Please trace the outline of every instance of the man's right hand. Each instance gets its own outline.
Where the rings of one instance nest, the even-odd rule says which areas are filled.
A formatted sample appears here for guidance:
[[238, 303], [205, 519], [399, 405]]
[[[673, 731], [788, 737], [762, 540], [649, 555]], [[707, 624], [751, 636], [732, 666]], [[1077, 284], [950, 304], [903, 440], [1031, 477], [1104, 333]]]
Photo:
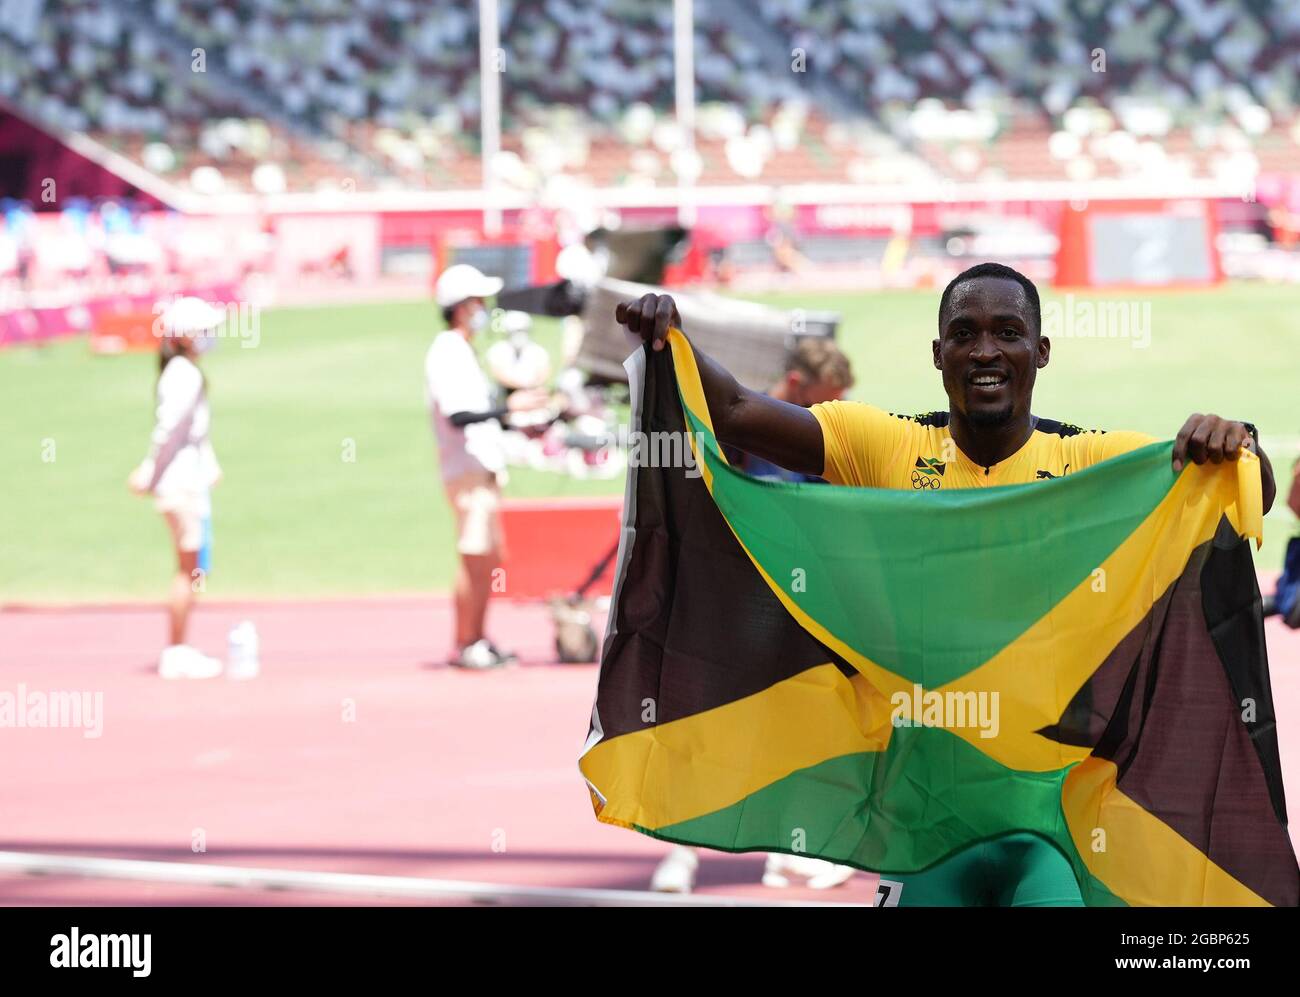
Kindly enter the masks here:
[[[705, 399], [718, 440], [794, 471], [818, 475], [824, 471], [823, 439], [820, 424], [810, 411], [797, 405], [777, 400], [743, 386], [727, 371], [692, 344]], [[656, 351], [663, 350], [670, 326], [681, 329], [681, 319], [673, 298], [666, 294], [647, 293], [638, 300], [619, 303], [616, 308], [616, 320]]]
[[647, 293], [640, 300], [620, 303], [616, 309], [616, 321], [638, 336], [656, 351], [663, 349], [670, 326], [681, 329], [681, 319], [674, 301], [670, 295]]

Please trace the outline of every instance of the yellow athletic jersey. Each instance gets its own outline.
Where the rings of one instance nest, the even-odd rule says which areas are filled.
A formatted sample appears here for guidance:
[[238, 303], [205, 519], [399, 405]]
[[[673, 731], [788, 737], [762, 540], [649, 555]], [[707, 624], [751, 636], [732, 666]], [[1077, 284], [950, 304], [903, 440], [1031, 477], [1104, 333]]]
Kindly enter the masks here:
[[1154, 442], [1154, 438], [1141, 433], [1091, 430], [1036, 417], [1034, 433], [1018, 451], [1000, 463], [986, 467], [964, 455], [948, 432], [949, 412], [935, 412], [914, 416], [898, 416], [859, 402], [833, 401], [814, 405], [811, 410], [822, 428], [825, 454], [824, 479], [834, 484], [900, 489], [929, 490], [997, 486], [1060, 477]]

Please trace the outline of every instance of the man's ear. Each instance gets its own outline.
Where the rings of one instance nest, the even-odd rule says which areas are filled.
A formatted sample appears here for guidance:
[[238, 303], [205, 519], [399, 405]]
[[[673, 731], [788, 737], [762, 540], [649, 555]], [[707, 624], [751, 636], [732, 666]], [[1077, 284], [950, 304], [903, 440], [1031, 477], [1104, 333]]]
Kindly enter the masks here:
[[1038, 343], [1036, 366], [1040, 369], [1046, 367], [1049, 361], [1051, 343], [1049, 337], [1040, 335]]
[[943, 369], [941, 357], [941, 342], [939, 338], [935, 338], [932, 343], [933, 359], [934, 367], [939, 370]]
[[785, 373], [784, 380], [785, 398], [795, 404], [801, 404], [804, 397], [804, 378], [798, 370], [790, 370]]

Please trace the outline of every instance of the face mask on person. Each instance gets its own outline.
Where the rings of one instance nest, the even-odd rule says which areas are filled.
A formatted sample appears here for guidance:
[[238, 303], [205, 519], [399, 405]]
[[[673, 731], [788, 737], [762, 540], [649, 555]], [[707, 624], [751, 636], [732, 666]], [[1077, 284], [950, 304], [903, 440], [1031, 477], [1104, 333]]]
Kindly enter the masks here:
[[489, 323], [489, 315], [485, 308], [481, 307], [474, 311], [469, 320], [469, 326], [470, 330], [476, 333], [481, 332], [486, 329]]

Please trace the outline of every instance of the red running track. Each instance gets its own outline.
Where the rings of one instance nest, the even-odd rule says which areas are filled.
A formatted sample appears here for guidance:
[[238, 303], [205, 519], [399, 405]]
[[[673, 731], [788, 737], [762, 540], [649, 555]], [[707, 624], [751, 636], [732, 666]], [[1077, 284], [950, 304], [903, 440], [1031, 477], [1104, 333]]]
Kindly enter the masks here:
[[[252, 681], [163, 682], [152, 672], [164, 622], [157, 606], [0, 610], [0, 690], [102, 692], [102, 731], [92, 738], [85, 729], [0, 729], [5, 762], [0, 784], [0, 850], [278, 869], [470, 880], [514, 885], [643, 890], [666, 845], [595, 821], [576, 763], [587, 729], [597, 669], [552, 664], [550, 622], [543, 606], [503, 603], [493, 605], [493, 630], [522, 653], [519, 667], [471, 675], [444, 666], [452, 615], [446, 598], [409, 598], [314, 602], [206, 603], [195, 613], [193, 643], [220, 655], [229, 626], [246, 617], [255, 621], [261, 638], [262, 675]], [[0, 904], [306, 904], [413, 902], [306, 891], [276, 891], [0, 873]], [[762, 857], [708, 853], [701, 865], [700, 893], [749, 899], [870, 901], [875, 878], [862, 874], [833, 892], [761, 887]], [[1268, 635], [1288, 796], [1300, 800], [1300, 635], [1271, 620]]]
[[[521, 665], [490, 673], [465, 673], [443, 665], [453, 621], [447, 599], [403, 598], [322, 602], [206, 603], [196, 610], [191, 641], [209, 653], [223, 653], [226, 632], [239, 619], [253, 619], [261, 637], [262, 674], [254, 681], [161, 681], [153, 671], [164, 618], [157, 607], [131, 606], [0, 611], [0, 688], [103, 693], [102, 733], [95, 739], [78, 729], [3, 729], [5, 766], [0, 789], [0, 850], [482, 881], [506, 884], [643, 890], [667, 845], [596, 822], [577, 766], [594, 694], [596, 667], [551, 665], [551, 626], [544, 607], [503, 602], [492, 605], [492, 630], [521, 653]], [[41, 876], [0, 875], [0, 903], [121, 904], [393, 902], [316, 893], [266, 892]], [[736, 896], [870, 901], [875, 881], [864, 875], [832, 894], [762, 888], [760, 857], [718, 855], [702, 863], [701, 891]], [[191, 843], [201, 833], [205, 850], [196, 854]]]

